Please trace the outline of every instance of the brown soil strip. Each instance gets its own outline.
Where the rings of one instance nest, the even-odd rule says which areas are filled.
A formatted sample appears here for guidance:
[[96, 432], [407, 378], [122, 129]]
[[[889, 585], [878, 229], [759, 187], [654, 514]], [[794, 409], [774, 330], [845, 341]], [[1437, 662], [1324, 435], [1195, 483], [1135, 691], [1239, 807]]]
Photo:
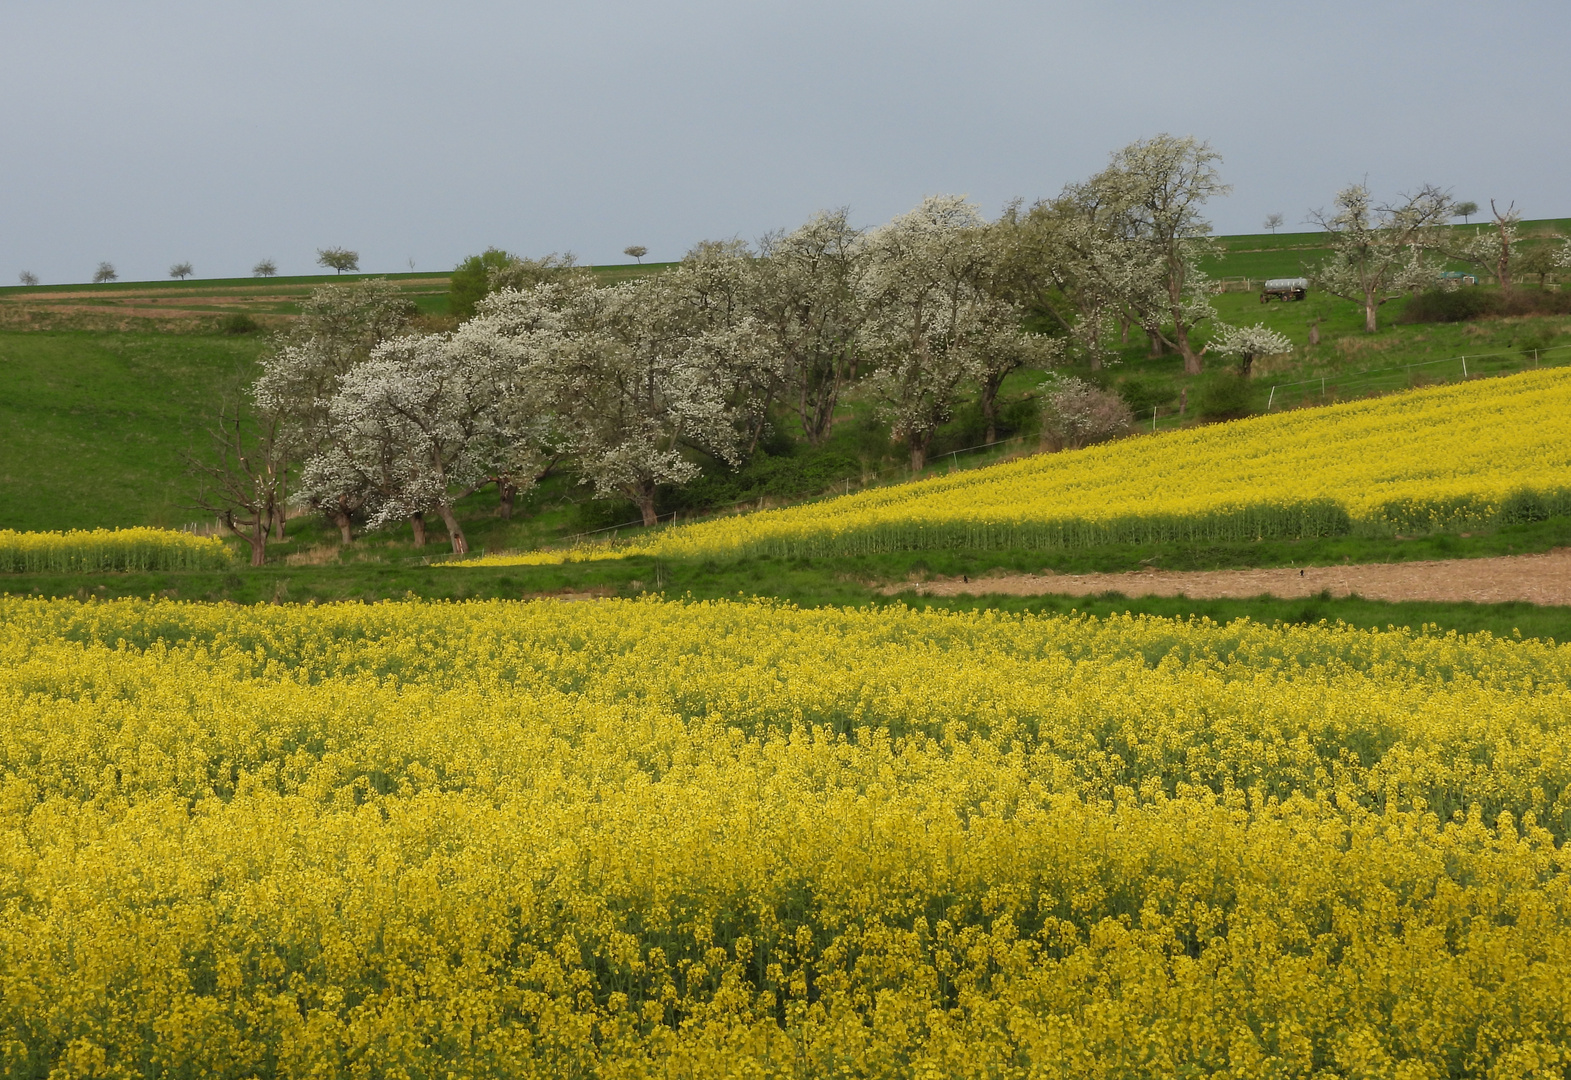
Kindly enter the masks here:
[[1175, 571], [1151, 570], [1117, 573], [1063, 574], [1002, 574], [966, 581], [946, 578], [893, 584], [881, 590], [886, 596], [907, 592], [931, 596], [1032, 595], [1091, 596], [1113, 591], [1128, 596], [1186, 596], [1193, 599], [1244, 598], [1269, 595], [1284, 599], [1308, 597], [1327, 591], [1333, 596], [1357, 595], [1374, 600], [1490, 603], [1521, 602], [1554, 606], [1571, 606], [1571, 549], [1558, 549], [1546, 554], [1400, 563], [1209, 571]]
[[521, 600], [546, 600], [564, 602], [577, 602], [597, 600], [616, 595], [615, 591], [608, 587], [594, 587], [587, 589], [575, 589], [568, 587], [556, 591], [523, 593]]

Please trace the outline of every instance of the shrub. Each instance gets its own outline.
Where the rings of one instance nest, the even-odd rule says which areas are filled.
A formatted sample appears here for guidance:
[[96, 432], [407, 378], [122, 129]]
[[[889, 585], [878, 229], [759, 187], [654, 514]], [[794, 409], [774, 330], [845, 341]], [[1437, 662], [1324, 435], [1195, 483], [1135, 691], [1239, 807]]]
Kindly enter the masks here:
[[503, 250], [493, 247], [480, 254], [468, 257], [456, 267], [449, 280], [448, 303], [448, 313], [460, 319], [466, 319], [473, 316], [477, 303], [490, 292], [490, 276], [492, 271], [503, 269], [515, 260], [514, 256]]
[[1055, 448], [1077, 449], [1127, 433], [1133, 422], [1133, 415], [1127, 402], [1116, 393], [1101, 389], [1084, 380], [1073, 377], [1060, 377], [1042, 386], [1042, 435], [1044, 440]]
[[1201, 420], [1216, 421], [1244, 418], [1253, 413], [1253, 395], [1250, 382], [1246, 377], [1230, 374], [1220, 376], [1212, 380], [1198, 395], [1196, 410]]
[[1514, 341], [1514, 345], [1519, 349], [1525, 359], [1535, 359], [1538, 353], [1551, 347], [1556, 340], [1558, 335], [1554, 329], [1541, 327], [1518, 336]]
[[1169, 404], [1177, 395], [1171, 384], [1164, 381], [1132, 377], [1117, 385], [1117, 392], [1129, 406], [1136, 417], [1149, 416], [1154, 408]]
[[233, 313], [223, 317], [218, 324], [218, 328], [221, 333], [231, 335], [241, 335], [253, 333], [261, 329], [260, 324], [247, 314], [243, 313]]
[[1509, 293], [1475, 287], [1464, 287], [1451, 290], [1441, 289], [1428, 290], [1409, 298], [1395, 321], [1399, 323], [1450, 323], [1490, 317], [1510, 316], [1571, 314], [1571, 293], [1518, 288]]
[[590, 533], [608, 529], [619, 525], [640, 522], [640, 513], [635, 503], [625, 499], [586, 499], [576, 505], [574, 516], [575, 522], [580, 532]]

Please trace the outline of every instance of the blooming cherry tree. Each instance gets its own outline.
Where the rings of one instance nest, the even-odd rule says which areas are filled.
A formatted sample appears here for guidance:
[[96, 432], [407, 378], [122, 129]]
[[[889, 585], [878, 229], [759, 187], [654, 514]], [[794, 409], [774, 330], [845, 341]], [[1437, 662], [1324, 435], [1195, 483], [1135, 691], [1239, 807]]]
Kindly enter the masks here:
[[1291, 353], [1293, 346], [1291, 339], [1258, 323], [1251, 327], [1237, 327], [1219, 323], [1216, 335], [1203, 351], [1208, 351], [1236, 359], [1239, 375], [1250, 375], [1253, 363], [1258, 357]]
[[1442, 190], [1429, 185], [1390, 204], [1376, 206], [1366, 184], [1354, 184], [1337, 194], [1334, 211], [1315, 211], [1310, 218], [1325, 230], [1333, 254], [1312, 274], [1314, 284], [1332, 294], [1363, 305], [1367, 332], [1376, 333], [1378, 308], [1410, 290], [1435, 282], [1440, 268], [1424, 256], [1423, 249], [1437, 241], [1431, 230], [1453, 217], [1452, 201]]
[[988, 379], [989, 364], [1009, 362], [1032, 344], [1019, 328], [1019, 307], [986, 289], [993, 255], [978, 208], [957, 195], [928, 197], [918, 208], [865, 235], [866, 259], [856, 285], [869, 314], [864, 332], [865, 347], [875, 366], [868, 381], [895, 438], [907, 444], [912, 471], [921, 471], [935, 430], [950, 418], [963, 381]]

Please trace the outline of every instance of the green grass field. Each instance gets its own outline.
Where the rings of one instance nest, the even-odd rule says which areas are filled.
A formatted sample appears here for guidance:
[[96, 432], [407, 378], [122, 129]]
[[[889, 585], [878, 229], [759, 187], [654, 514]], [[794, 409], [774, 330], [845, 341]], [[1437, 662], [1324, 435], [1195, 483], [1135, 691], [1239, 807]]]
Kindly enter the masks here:
[[203, 444], [203, 428], [219, 399], [248, 382], [265, 341], [260, 338], [138, 333], [0, 331], [0, 516], [0, 527], [38, 530], [143, 524], [175, 526], [203, 515], [183, 505], [191, 496], [180, 455]]
[[[1257, 282], [1267, 278], [1300, 276], [1331, 253], [1320, 231], [1297, 231], [1217, 237], [1219, 256], [1205, 260], [1201, 267], [1212, 277], [1223, 279], [1249, 278]], [[1529, 236], [1551, 232], [1571, 235], [1571, 219], [1539, 219], [1520, 223], [1520, 235]], [[1475, 233], [1490, 226], [1476, 220], [1471, 223], [1448, 226], [1456, 234]]]

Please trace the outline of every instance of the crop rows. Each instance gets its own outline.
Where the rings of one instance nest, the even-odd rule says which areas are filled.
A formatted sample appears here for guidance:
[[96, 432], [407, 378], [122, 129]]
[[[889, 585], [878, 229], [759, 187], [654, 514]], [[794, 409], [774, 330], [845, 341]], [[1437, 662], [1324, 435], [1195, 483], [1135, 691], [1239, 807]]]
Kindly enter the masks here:
[[311, 608], [0, 601], [0, 1069], [10, 1076], [706, 1076], [1563, 1075], [1571, 1042], [1571, 901], [1565, 844], [1571, 818], [1571, 649], [1540, 641], [1133, 618], [1049, 618], [725, 604], [392, 603]]

